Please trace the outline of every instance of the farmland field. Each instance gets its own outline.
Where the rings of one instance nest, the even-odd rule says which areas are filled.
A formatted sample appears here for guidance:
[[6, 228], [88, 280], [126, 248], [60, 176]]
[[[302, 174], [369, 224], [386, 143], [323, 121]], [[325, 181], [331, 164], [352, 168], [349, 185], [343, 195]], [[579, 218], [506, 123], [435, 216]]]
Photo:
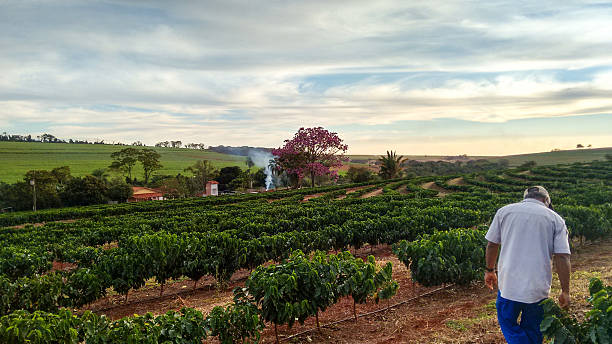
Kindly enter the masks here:
[[[21, 180], [27, 171], [35, 169], [50, 169], [62, 166], [69, 166], [73, 176], [80, 176], [90, 174], [94, 169], [106, 168], [111, 164], [112, 160], [110, 156], [113, 152], [121, 150], [125, 146], [80, 144], [45, 143], [33, 142], [0, 142], [0, 181], [12, 183]], [[175, 175], [182, 172], [185, 168], [193, 164], [197, 160], [210, 160], [216, 168], [220, 168], [228, 166], [239, 166], [246, 169], [245, 157], [191, 149], [179, 148], [165, 148], [147, 147], [154, 149], [161, 154], [160, 162], [164, 167], [157, 173]], [[137, 165], [134, 173], [138, 177], [142, 175], [141, 167]]]
[[[168, 327], [184, 324], [181, 335], [189, 338], [218, 337], [218, 324], [235, 325], [241, 331], [261, 332], [265, 343], [295, 335], [294, 342], [366, 343], [423, 342], [499, 343], [500, 338], [490, 301], [496, 296], [480, 283], [484, 260], [484, 230], [499, 207], [519, 200], [528, 185], [544, 185], [550, 192], [557, 212], [565, 218], [574, 244], [575, 259], [572, 290], [578, 313], [586, 307], [582, 299], [588, 288], [588, 277], [595, 276], [611, 284], [612, 162], [597, 162], [535, 167], [528, 171], [512, 169], [465, 175], [436, 176], [263, 193], [195, 199], [57, 209], [0, 215], [0, 290], [0, 316], [0, 338], [19, 338], [8, 326], [18, 322], [33, 332], [40, 326], [58, 326], [57, 311], [65, 320], [67, 307], [77, 316], [69, 326], [80, 330], [77, 341], [108, 336], [125, 341], [125, 328], [141, 327], [139, 335], [166, 336]], [[365, 258], [371, 253], [380, 269], [368, 270], [380, 284], [364, 302], [357, 302], [359, 289], [371, 284], [352, 275], [362, 267], [353, 257]], [[252, 297], [265, 292], [265, 299], [246, 301], [231, 290], [244, 286]], [[266, 320], [263, 330], [250, 321], [235, 321], [259, 312]], [[39, 310], [45, 322], [28, 322], [30, 312]], [[352, 286], [329, 271], [342, 271], [353, 279]], [[141, 318], [132, 316], [149, 312], [160, 317], [142, 322]], [[319, 321], [322, 325], [345, 319], [354, 319], [313, 331]], [[333, 276], [319, 284], [308, 276], [314, 271], [316, 276]], [[277, 292], [308, 284], [301, 293]], [[258, 286], [280, 283], [281, 289], [260, 290]], [[302, 296], [307, 290], [319, 290], [315, 300]], [[193, 325], [211, 330], [205, 334], [194, 330]], [[381, 267], [390, 262], [393, 274]], [[184, 313], [165, 314], [186, 307]], [[348, 249], [352, 254], [334, 255]], [[320, 299], [326, 292], [332, 294], [324, 300]], [[305, 322], [292, 324], [296, 317]]]
[[[112, 161], [110, 154], [123, 148], [123, 146], [105, 145], [90, 145], [51, 143], [27, 142], [0, 142], [0, 182], [12, 183], [23, 179], [23, 175], [29, 170], [38, 169], [50, 169], [62, 166], [70, 166], [72, 175], [79, 176], [89, 174], [96, 169], [108, 167]], [[181, 148], [163, 148], [147, 147], [154, 149], [161, 154], [161, 161], [163, 168], [156, 173], [175, 175], [183, 172], [184, 168], [192, 164], [197, 160], [208, 160], [218, 168], [229, 166], [239, 166], [246, 169], [245, 157], [206, 151]], [[470, 156], [469, 159], [488, 159], [494, 162], [502, 158], [510, 160], [510, 166], [517, 166], [526, 161], [533, 160], [540, 165], [547, 165], [564, 163], [585, 162], [596, 160], [605, 160], [605, 154], [612, 154], [612, 148], [574, 150], [495, 157], [477, 156]], [[363, 161], [379, 159], [379, 155], [350, 155], [351, 162], [347, 163], [338, 172], [343, 175], [350, 166], [361, 167], [369, 166]], [[445, 160], [445, 156], [406, 155], [408, 159], [428, 161]], [[137, 164], [134, 172], [137, 177], [142, 175], [141, 166]]]
[[[612, 147], [605, 148], [590, 148], [549, 152], [522, 154], [503, 156], [468, 156], [467, 159], [486, 159], [495, 162], [501, 159], [505, 159], [509, 161], [510, 166], [513, 167], [520, 165], [528, 161], [534, 161], [539, 165], [545, 165], [566, 164], [580, 162], [587, 162], [597, 160], [604, 161], [606, 154], [612, 154]], [[403, 157], [411, 160], [428, 161], [446, 161], [447, 156], [423, 155], [405, 155]], [[365, 160], [377, 159], [380, 156], [374, 155], [350, 155], [351, 160], [356, 160], [360, 161]]]

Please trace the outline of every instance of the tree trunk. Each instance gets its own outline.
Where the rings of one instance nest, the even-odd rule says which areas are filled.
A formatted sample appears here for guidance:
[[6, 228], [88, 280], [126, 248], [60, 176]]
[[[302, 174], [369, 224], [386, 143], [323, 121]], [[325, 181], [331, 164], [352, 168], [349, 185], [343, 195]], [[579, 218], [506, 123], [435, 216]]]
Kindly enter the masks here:
[[353, 300], [354, 301], [353, 306], [353, 313], [355, 322], [357, 322], [356, 304], [356, 302], [357, 301]]
[[320, 322], [319, 323], [318, 310], [316, 314], [315, 313], [316, 319], [316, 323], [318, 332], [321, 333]]
[[311, 182], [313, 189], [315, 186], [315, 173], [313, 172], [311, 172]]
[[277, 325], [275, 322], [274, 327], [276, 340], [276, 344], [280, 344], [279, 338], [278, 335]]
[[159, 296], [161, 297], [163, 295], [164, 287], [164, 283], [161, 283], [160, 294]]
[[194, 280], [193, 291], [195, 292], [197, 285], [198, 280]]

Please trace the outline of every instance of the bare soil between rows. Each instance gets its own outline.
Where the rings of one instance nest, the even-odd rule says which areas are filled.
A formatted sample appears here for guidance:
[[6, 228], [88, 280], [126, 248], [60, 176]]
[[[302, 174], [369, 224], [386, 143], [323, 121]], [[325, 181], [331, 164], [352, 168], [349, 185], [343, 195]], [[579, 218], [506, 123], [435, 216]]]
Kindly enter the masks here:
[[[378, 313], [360, 317], [356, 323], [352, 318], [353, 299], [345, 298], [319, 315], [321, 326], [349, 318], [350, 320], [322, 328], [320, 333], [316, 330], [315, 317], [310, 318], [303, 324], [295, 324], [292, 328], [278, 326], [280, 340], [295, 343], [503, 343], [504, 339], [499, 330], [492, 306], [496, 293], [487, 289], [481, 281], [465, 286], [450, 286], [446, 288]], [[159, 297], [159, 285], [152, 283], [141, 289], [130, 292], [128, 303], [119, 295], [107, 296], [86, 308], [115, 319], [125, 316], [148, 313], [161, 314], [169, 310], [178, 310], [183, 307], [192, 307], [206, 313], [216, 306], [223, 306], [232, 302], [232, 288], [242, 286], [249, 274], [249, 270], [241, 270], [232, 277], [230, 285], [220, 291], [216, 290], [214, 278], [206, 277], [198, 281], [198, 288], [193, 292], [193, 282], [189, 280], [170, 283], [165, 286], [164, 296]], [[411, 282], [409, 270], [392, 254], [389, 246], [382, 245], [373, 248], [367, 247], [357, 250], [356, 255], [363, 258], [372, 253], [380, 264], [392, 262], [394, 269], [393, 275], [400, 285], [398, 293], [393, 299], [376, 304], [371, 301], [356, 307], [359, 314], [376, 311], [437, 289], [433, 287], [427, 288]], [[612, 241], [608, 240], [579, 247], [572, 257], [574, 275], [597, 274], [608, 284], [612, 283]], [[580, 280], [571, 286], [576, 291], [571, 310], [581, 313], [587, 307], [583, 296], [589, 283]], [[261, 341], [267, 343], [275, 343], [274, 325], [267, 323]], [[310, 332], [291, 337], [304, 331]]]

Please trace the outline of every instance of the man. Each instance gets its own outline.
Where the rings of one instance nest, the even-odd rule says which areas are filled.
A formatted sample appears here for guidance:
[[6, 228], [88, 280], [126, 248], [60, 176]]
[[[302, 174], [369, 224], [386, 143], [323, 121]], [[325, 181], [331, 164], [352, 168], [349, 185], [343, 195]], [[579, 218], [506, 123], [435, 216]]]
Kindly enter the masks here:
[[[498, 210], [487, 232], [486, 264], [485, 283], [492, 290], [498, 282], [495, 266], [499, 250], [498, 272], [499, 276], [499, 289], [496, 303], [498, 319], [503, 335], [508, 343], [542, 343], [543, 338], [539, 328], [544, 312], [539, 303], [549, 296], [552, 279], [552, 270], [551, 261], [553, 257], [561, 285], [562, 291], [559, 297], [560, 307], [568, 307], [570, 300], [569, 292], [570, 268], [570, 251], [567, 228], [563, 219], [552, 209], [550, 196], [545, 188], [540, 185], [526, 189], [523, 201], [505, 206]], [[521, 322], [516, 321], [521, 313]]]

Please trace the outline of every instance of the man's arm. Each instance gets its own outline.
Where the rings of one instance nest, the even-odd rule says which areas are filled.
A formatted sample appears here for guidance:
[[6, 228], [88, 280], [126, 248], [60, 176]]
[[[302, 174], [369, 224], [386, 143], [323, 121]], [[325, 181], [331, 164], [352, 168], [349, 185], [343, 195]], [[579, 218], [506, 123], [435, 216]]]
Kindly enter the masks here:
[[495, 285], [497, 285], [497, 276], [494, 270], [496, 265], [499, 248], [500, 245], [489, 241], [486, 248], [486, 254], [485, 258], [486, 262], [485, 283], [489, 289], [493, 290]]
[[570, 302], [570, 275], [571, 269], [570, 254], [554, 254], [554, 262], [556, 269], [560, 282], [562, 291], [559, 297], [559, 305], [563, 308], [568, 307]]

